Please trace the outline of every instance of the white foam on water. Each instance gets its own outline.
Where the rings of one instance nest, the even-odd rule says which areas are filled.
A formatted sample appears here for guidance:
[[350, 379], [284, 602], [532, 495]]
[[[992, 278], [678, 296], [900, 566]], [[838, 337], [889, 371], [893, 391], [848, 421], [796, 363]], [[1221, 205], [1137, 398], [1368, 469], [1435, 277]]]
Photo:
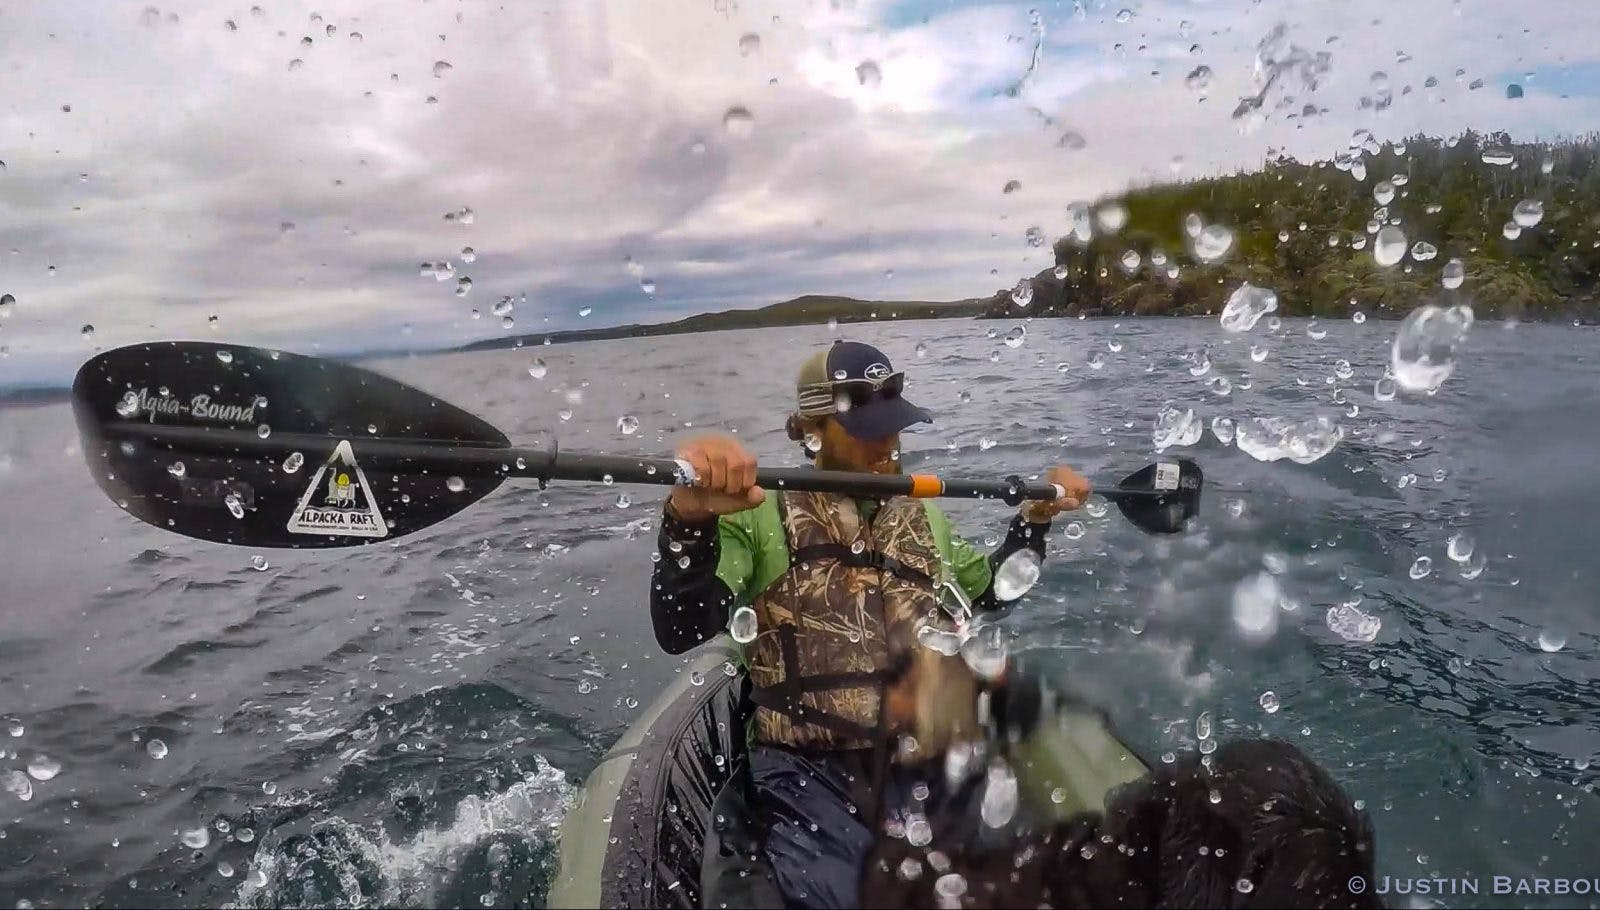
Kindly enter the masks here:
[[[445, 826], [425, 830], [402, 842], [392, 842], [384, 830], [373, 831], [335, 816], [317, 825], [343, 828], [346, 844], [357, 853], [335, 870], [346, 902], [334, 899], [341, 906], [435, 906], [435, 889], [447, 882], [466, 854], [489, 837], [501, 832], [552, 843], [559, 835], [559, 826], [576, 799], [576, 790], [561, 770], [549, 764], [542, 756], [534, 756], [535, 769], [502, 792], [486, 798], [468, 794], [457, 805], [454, 819]], [[284, 856], [279, 837], [266, 837], [250, 862], [250, 868], [263, 874], [247, 876], [230, 908], [248, 908], [277, 906], [285, 877], [295, 874], [299, 865], [294, 857]], [[374, 900], [362, 900], [359, 877], [364, 870], [377, 872], [379, 892]]]

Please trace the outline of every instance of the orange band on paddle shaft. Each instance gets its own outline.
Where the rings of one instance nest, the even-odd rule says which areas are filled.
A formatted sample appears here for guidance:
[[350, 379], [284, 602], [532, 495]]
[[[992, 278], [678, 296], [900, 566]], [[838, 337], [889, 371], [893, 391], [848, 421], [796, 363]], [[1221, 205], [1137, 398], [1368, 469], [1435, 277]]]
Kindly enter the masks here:
[[910, 494], [912, 497], [925, 498], [936, 497], [942, 494], [944, 489], [944, 484], [939, 478], [933, 475], [914, 475], [910, 475], [912, 485]]

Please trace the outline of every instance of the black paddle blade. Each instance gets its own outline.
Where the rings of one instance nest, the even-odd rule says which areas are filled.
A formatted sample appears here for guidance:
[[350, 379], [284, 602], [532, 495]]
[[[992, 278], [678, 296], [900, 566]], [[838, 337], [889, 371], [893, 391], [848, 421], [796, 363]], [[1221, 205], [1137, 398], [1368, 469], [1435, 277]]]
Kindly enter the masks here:
[[1129, 521], [1148, 533], [1165, 534], [1180, 533], [1198, 512], [1204, 474], [1194, 461], [1185, 458], [1153, 463], [1126, 477], [1115, 491], [1106, 494]]
[[425, 459], [395, 458], [382, 450], [406, 447], [405, 440], [432, 439], [435, 451], [505, 447], [509, 442], [496, 428], [467, 412], [402, 383], [351, 365], [258, 348], [203, 342], [160, 342], [124, 347], [95, 356], [78, 371], [73, 388], [74, 408], [90, 470], [99, 487], [127, 512], [155, 526], [199, 539], [255, 547], [300, 548], [349, 547], [397, 537], [445, 520], [495, 489], [504, 477], [491, 465], [472, 472], [441, 471]]

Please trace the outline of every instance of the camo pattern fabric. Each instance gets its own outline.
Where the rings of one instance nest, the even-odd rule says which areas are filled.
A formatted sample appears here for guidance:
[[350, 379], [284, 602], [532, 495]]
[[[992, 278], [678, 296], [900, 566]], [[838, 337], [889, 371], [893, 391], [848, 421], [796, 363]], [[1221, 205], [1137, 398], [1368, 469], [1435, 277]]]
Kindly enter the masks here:
[[[886, 570], [849, 565], [831, 556], [793, 565], [751, 604], [758, 615], [758, 636], [748, 649], [751, 681], [758, 687], [776, 687], [786, 680], [778, 630], [785, 625], [794, 627], [801, 676], [886, 670], [899, 666], [915, 644], [916, 625], [937, 611], [936, 593], [931, 585], [902, 578]], [[938, 550], [923, 504], [906, 496], [885, 501], [867, 523], [851, 499], [835, 494], [784, 491], [781, 509], [791, 554], [817, 544], [840, 544], [863, 553], [878, 552], [936, 581], [941, 575]], [[870, 747], [871, 740], [852, 737], [760, 707], [755, 714], [756, 742], [789, 746], [837, 749]], [[878, 684], [803, 693], [801, 707], [826, 712], [873, 730], [878, 727], [881, 693]]]

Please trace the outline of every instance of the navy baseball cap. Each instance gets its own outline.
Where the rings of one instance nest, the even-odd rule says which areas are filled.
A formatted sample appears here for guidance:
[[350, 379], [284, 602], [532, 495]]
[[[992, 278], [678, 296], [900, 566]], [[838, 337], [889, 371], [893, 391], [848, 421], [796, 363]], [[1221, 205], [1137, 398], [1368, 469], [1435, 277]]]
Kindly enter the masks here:
[[903, 399], [904, 373], [895, 371], [886, 355], [873, 346], [861, 342], [835, 341], [831, 347], [808, 358], [801, 368], [797, 382], [799, 413], [807, 417], [833, 416], [849, 434], [859, 439], [870, 440], [886, 438], [916, 423], [932, 422], [932, 416], [924, 409]]

